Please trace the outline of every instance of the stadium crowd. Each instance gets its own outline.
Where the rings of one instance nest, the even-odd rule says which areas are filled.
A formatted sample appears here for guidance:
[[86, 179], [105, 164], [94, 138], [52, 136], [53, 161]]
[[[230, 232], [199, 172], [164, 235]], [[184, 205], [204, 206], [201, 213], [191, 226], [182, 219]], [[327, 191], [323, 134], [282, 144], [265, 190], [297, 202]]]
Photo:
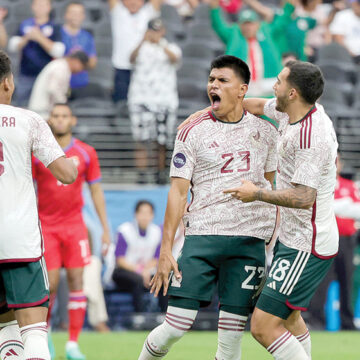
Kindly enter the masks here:
[[[13, 103], [37, 112], [47, 120], [53, 116], [53, 109], [60, 103], [69, 103], [84, 125], [89, 113], [100, 114], [96, 110], [108, 112], [117, 119], [127, 117], [131, 125], [134, 165], [138, 183], [149, 183], [147, 171], [150, 166], [156, 168], [156, 177], [149, 182], [167, 183], [167, 154], [171, 149], [178, 120], [207, 105], [205, 88], [210, 62], [215, 56], [224, 53], [238, 57], [248, 64], [252, 74], [248, 96], [271, 97], [276, 78], [285, 63], [294, 58], [319, 64], [327, 81], [321, 102], [330, 113], [338, 114], [340, 106], [351, 114], [360, 109], [360, 0], [288, 0], [284, 1], [234, 0], [92, 0], [86, 1], [50, 0], [0, 0], [0, 47], [8, 51], [12, 60], [16, 89]], [[149, 201], [137, 203], [134, 222], [122, 224], [118, 229], [116, 248], [111, 248], [106, 258], [112, 280], [107, 285], [107, 293], [122, 292], [131, 294], [131, 309], [136, 312], [146, 311], [146, 304], [152, 304], [152, 308], [161, 311], [166, 309], [166, 297], [161, 297], [157, 305], [148, 294], [148, 284], [156, 266], [161, 238], [161, 227], [152, 224], [154, 207]], [[341, 282], [341, 306], [344, 329], [354, 329], [353, 314], [350, 303], [351, 284], [346, 280], [353, 275], [352, 257], [355, 245], [356, 226], [353, 220], [346, 222], [341, 219], [360, 219], [356, 211], [344, 214], [341, 206], [338, 217], [342, 229], [340, 247], [343, 253], [330, 274]], [[89, 284], [101, 273], [101, 264], [94, 258], [91, 276], [85, 268], [84, 286], [72, 285], [70, 291], [74, 303], [77, 296], [93, 298]], [[99, 331], [108, 331], [103, 296], [98, 305], [96, 293], [94, 307], [89, 309], [89, 322]], [[354, 203], [360, 203], [360, 199], [352, 183], [343, 183], [339, 173], [338, 186], [348, 186]], [[324, 298], [314, 306], [313, 315], [321, 314]], [[108, 233], [106, 216], [103, 209], [102, 228]], [[87, 173], [86, 180], [90, 186], [95, 180]], [[320, 326], [324, 326], [324, 317], [319, 315]], [[89, 161], [98, 162], [95, 154]], [[98, 293], [103, 290], [97, 281]], [[337, 196], [341, 198], [343, 194], [339, 189]], [[152, 156], [156, 158], [155, 164], [150, 161]]]

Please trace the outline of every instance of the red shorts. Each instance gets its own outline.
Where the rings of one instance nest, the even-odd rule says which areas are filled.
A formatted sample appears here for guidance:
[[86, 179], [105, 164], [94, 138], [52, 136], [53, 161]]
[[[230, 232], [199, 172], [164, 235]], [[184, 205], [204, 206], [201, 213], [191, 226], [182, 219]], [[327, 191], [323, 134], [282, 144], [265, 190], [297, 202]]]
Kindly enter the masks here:
[[45, 250], [44, 256], [48, 270], [58, 269], [62, 267], [69, 268], [76, 268], [83, 267], [90, 263], [90, 256], [91, 256], [88, 237], [88, 233], [84, 223], [82, 222], [77, 222], [75, 223], [67, 224], [61, 227], [50, 227], [42, 225], [42, 231], [44, 240]]

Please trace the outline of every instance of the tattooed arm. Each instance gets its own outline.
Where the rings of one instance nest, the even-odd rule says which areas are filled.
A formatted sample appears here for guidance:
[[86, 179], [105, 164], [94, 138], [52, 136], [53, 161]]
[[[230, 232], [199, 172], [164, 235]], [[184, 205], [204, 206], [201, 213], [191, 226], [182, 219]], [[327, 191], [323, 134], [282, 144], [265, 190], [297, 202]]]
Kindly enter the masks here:
[[310, 209], [314, 203], [316, 198], [316, 190], [310, 187], [296, 184], [294, 188], [292, 188], [281, 190], [267, 190], [259, 188], [249, 181], [243, 180], [243, 185], [237, 188], [225, 190], [224, 193], [228, 193], [235, 198], [244, 202], [261, 201], [284, 207], [304, 209]]

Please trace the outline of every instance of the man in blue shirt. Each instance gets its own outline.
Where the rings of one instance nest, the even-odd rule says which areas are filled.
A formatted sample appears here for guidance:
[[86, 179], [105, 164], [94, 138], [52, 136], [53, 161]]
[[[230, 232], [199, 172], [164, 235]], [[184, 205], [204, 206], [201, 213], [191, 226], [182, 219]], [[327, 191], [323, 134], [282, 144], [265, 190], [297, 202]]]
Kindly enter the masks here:
[[45, 66], [54, 58], [63, 57], [65, 48], [61, 41], [61, 36], [50, 19], [51, 5], [51, 0], [32, 0], [32, 9], [34, 17], [23, 21], [20, 25], [17, 36], [13, 36], [10, 40], [8, 49], [12, 52], [21, 52], [20, 72], [18, 80], [19, 86], [17, 86], [16, 101], [19, 106], [26, 106], [31, 92], [32, 87], [38, 75]]
[[[97, 65], [97, 59], [95, 45], [93, 36], [87, 31], [82, 28], [82, 25], [85, 19], [85, 9], [83, 3], [76, 1], [72, 1], [66, 7], [64, 19], [64, 24], [61, 28], [61, 33], [62, 41], [65, 46], [65, 54], [67, 55], [77, 51], [83, 51], [89, 56], [88, 68], [92, 69]], [[71, 86], [72, 90], [76, 89], [82, 89], [89, 84], [89, 78], [87, 70], [77, 74], [73, 74], [71, 80]], [[72, 92], [77, 94], [76, 90]]]

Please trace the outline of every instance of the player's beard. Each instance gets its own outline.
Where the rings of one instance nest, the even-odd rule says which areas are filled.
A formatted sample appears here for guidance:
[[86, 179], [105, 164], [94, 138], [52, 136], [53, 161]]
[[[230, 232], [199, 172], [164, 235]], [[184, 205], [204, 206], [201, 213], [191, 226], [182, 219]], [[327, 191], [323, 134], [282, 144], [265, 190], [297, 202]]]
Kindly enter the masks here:
[[281, 112], [285, 112], [286, 109], [288, 104], [288, 100], [287, 100], [286, 96], [277, 96], [276, 109], [277, 111]]

